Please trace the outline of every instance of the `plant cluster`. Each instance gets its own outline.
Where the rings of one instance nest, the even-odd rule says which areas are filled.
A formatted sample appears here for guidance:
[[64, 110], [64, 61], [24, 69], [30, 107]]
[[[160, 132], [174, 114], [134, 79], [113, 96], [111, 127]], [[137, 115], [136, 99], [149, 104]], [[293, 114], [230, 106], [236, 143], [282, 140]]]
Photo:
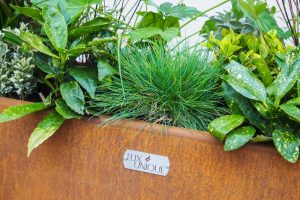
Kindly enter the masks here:
[[[22, 47], [10, 44], [4, 41], [4, 33], [0, 32], [0, 77], [0, 96], [13, 96], [17, 95], [21, 99], [25, 99], [27, 96], [32, 94], [36, 87], [37, 80], [34, 75], [36, 68], [33, 58], [33, 51], [27, 50]], [[22, 31], [27, 30], [26, 24], [21, 24], [20, 29], [9, 30], [11, 33], [18, 34]]]
[[[27, 28], [14, 31], [8, 28], [1, 30], [0, 47], [0, 96], [11, 96], [16, 93], [22, 98], [31, 97], [34, 90], [39, 94], [41, 100], [34, 99], [39, 102], [6, 108], [0, 115], [0, 123], [17, 119], [41, 110], [49, 109], [49, 113], [36, 127], [29, 139], [28, 146], [28, 155], [37, 147], [54, 134], [67, 119], [78, 119], [86, 115], [111, 115], [107, 123], [117, 119], [130, 118], [140, 119], [149, 122], [202, 130], [209, 130], [216, 138], [225, 143], [224, 150], [234, 150], [249, 142], [273, 142], [279, 153], [289, 162], [296, 162], [299, 155], [300, 90], [299, 31], [299, 1], [277, 1], [288, 29], [279, 26], [274, 16], [277, 9], [268, 7], [266, 1], [258, 0], [225, 0], [205, 11], [199, 11], [195, 8], [186, 6], [182, 3], [175, 5], [169, 2], [158, 5], [150, 0], [136, 0], [128, 7], [130, 1], [114, 0], [109, 8], [105, 0], [33, 0], [24, 4], [12, 3], [9, 7], [9, 13], [0, 12], [0, 27], [11, 25], [19, 27], [22, 21], [29, 22]], [[182, 29], [210, 11], [226, 3], [231, 3], [233, 10], [210, 17], [198, 31], [184, 38], [174, 45], [171, 41], [181, 35]], [[185, 41], [198, 34], [206, 40], [194, 46], [185, 45], [181, 48]], [[0, 1], [0, 11], [8, 7], [8, 3]], [[294, 46], [287, 45], [289, 40], [293, 40]]]

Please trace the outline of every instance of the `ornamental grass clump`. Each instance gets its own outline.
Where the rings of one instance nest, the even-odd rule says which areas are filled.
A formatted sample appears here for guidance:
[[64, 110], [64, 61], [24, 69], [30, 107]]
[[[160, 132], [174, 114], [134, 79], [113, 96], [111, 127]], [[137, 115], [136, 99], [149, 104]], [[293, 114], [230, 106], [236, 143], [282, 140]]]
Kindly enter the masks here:
[[95, 99], [90, 102], [90, 106], [96, 111], [97, 115], [107, 114], [112, 116], [107, 122], [125, 118], [129, 118], [140, 119], [148, 122], [194, 129], [206, 130], [209, 122], [219, 116], [226, 111], [221, 102], [222, 96], [219, 89], [219, 82], [222, 71], [220, 66], [212, 62], [208, 53], [201, 53], [195, 49], [172, 52], [161, 47], [155, 48], [146, 48], [142, 49], [136, 48], [132, 48], [122, 53], [120, 61], [121, 65], [120, 74], [112, 78], [112, 83], [98, 88]]

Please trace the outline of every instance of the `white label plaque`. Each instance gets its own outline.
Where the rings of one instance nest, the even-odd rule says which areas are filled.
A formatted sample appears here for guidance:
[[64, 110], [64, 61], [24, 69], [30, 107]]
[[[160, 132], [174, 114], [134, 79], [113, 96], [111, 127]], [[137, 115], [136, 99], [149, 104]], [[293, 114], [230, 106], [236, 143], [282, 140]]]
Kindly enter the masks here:
[[127, 169], [144, 172], [158, 175], [165, 176], [167, 175], [169, 171], [170, 165], [168, 157], [159, 155], [151, 154], [143, 152], [131, 150], [126, 150], [123, 157], [123, 163], [125, 168]]

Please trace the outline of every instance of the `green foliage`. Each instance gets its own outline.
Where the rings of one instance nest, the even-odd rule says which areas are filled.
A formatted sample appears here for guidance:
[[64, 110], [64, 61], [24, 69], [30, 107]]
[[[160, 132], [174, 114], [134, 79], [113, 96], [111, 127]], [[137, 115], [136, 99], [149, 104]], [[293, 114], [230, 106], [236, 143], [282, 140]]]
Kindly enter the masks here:
[[[226, 101], [229, 107], [234, 114], [238, 114], [245, 117], [245, 121], [242, 125], [247, 124], [247, 128], [237, 128], [229, 132], [224, 128], [220, 130], [216, 129], [210, 129], [213, 135], [219, 139], [220, 132], [225, 130], [227, 135], [225, 145], [225, 150], [230, 150], [235, 149], [243, 145], [250, 140], [257, 141], [261, 141], [261, 137], [264, 136], [266, 141], [272, 139], [279, 153], [287, 160], [293, 163], [297, 161], [299, 154], [299, 147], [300, 109], [296, 106], [300, 106], [300, 100], [296, 90], [298, 78], [300, 75], [300, 60], [298, 59], [289, 65], [284, 66], [280, 73], [272, 83], [266, 89], [257, 76], [251, 72], [245, 67], [233, 61], [225, 68], [228, 73], [224, 79], [223, 87]], [[219, 118], [211, 122], [210, 126], [217, 124], [223, 118]], [[240, 81], [240, 86], [231, 81], [237, 79]], [[224, 124], [232, 122], [226, 118]], [[257, 131], [256, 137], [254, 129], [255, 127]]]
[[13, 120], [18, 119], [25, 116], [33, 113], [38, 111], [46, 109], [48, 107], [43, 103], [31, 103], [33, 104], [28, 104], [17, 106], [6, 108], [5, 111], [4, 109], [0, 115], [0, 123], [1, 123]]
[[132, 40], [138, 40], [152, 38], [158, 39], [162, 39], [166, 41], [170, 41], [180, 34], [180, 20], [187, 18], [191, 18], [200, 13], [198, 10], [192, 7], [188, 7], [182, 4], [176, 5], [171, 4], [173, 3], [168, 2], [164, 3], [159, 6], [152, 2], [151, 6], [152, 5], [156, 7], [158, 12], [154, 12], [150, 11], [146, 12], [145, 11], [136, 13], [142, 17], [137, 25], [135, 30], [132, 30], [129, 34]]
[[134, 48], [123, 52], [121, 58], [121, 77], [114, 77], [111, 84], [100, 86], [96, 94], [95, 99], [89, 102], [90, 108], [94, 109], [97, 115], [106, 114], [113, 115], [109, 121], [125, 118], [130, 118], [141, 119], [149, 122], [165, 124], [194, 129], [206, 130], [209, 121], [217, 117], [225, 111], [220, 103], [221, 97], [219, 90], [218, 83], [221, 72], [221, 68], [216, 64], [212, 63], [208, 54], [204, 53], [200, 54], [194, 49], [189, 51], [185, 49], [179, 52], [172, 52], [161, 47], [156, 46], [152, 48]]
[[68, 106], [74, 111], [80, 114], [84, 114], [84, 96], [82, 91], [79, 86], [77, 82], [73, 81], [70, 82], [61, 84], [60, 89], [60, 90], [62, 97]]
[[60, 127], [63, 123], [65, 119], [59, 114], [55, 111], [53, 111], [44, 118], [37, 126], [32, 133], [29, 139], [28, 146], [28, 157], [29, 157], [33, 149], [34, 149], [37, 147], [54, 134]]
[[[240, 34], [236, 33], [232, 30], [222, 29], [222, 34], [220, 40], [211, 35], [208, 41], [203, 44], [207, 47], [212, 50], [218, 59], [224, 58], [225, 63], [229, 62], [232, 60], [238, 61], [245, 66], [259, 74], [265, 86], [269, 85], [280, 70], [280, 66], [278, 66], [278, 61], [283, 59], [285, 59], [281, 57], [289, 51], [290, 47], [285, 47], [282, 41], [276, 37], [276, 31], [274, 30], [269, 31], [267, 34], [258, 36], [252, 33], [244, 34]], [[284, 60], [282, 61], [284, 64]]]
[[[4, 33], [0, 32], [0, 96], [8, 96], [12, 97], [15, 96], [21, 99], [25, 99], [29, 95], [33, 94], [36, 87], [37, 79], [34, 75], [36, 68], [33, 57], [33, 52], [31, 51], [24, 50], [24, 48], [11, 44], [4, 42], [5, 37]], [[8, 28], [8, 33], [13, 34], [18, 34], [18, 31], [27, 29], [26, 25], [21, 24], [21, 28], [12, 30]]]

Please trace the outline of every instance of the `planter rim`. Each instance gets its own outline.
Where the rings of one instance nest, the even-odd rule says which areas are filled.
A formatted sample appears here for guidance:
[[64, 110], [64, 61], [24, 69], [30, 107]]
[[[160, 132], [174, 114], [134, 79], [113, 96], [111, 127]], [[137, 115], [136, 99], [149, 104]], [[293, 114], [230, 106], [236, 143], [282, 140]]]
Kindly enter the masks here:
[[[141, 132], [146, 131], [150, 133], [185, 138], [189, 139], [202, 141], [208, 143], [212, 143], [220, 146], [220, 142], [213, 137], [210, 133], [203, 131], [189, 129], [177, 127], [158, 124], [153, 124], [144, 121], [132, 119], [123, 119], [111, 123], [105, 126], [117, 127], [125, 129], [129, 128], [138, 131], [134, 134], [138, 134]], [[0, 108], [3, 107], [3, 108], [8, 107], [14, 105], [19, 105], [33, 102], [24, 101], [10, 98], [0, 97]], [[273, 146], [269, 144], [264, 143], [264, 144], [253, 143], [249, 143], [242, 148], [251, 148], [258, 151], [269, 151], [273, 152], [275, 150]], [[110, 117], [108, 116], [101, 116], [98, 118], [83, 117], [83, 118], [79, 120], [84, 120], [95, 125], [98, 128], [103, 128], [99, 125]], [[78, 120], [77, 118], [72, 120]]]

